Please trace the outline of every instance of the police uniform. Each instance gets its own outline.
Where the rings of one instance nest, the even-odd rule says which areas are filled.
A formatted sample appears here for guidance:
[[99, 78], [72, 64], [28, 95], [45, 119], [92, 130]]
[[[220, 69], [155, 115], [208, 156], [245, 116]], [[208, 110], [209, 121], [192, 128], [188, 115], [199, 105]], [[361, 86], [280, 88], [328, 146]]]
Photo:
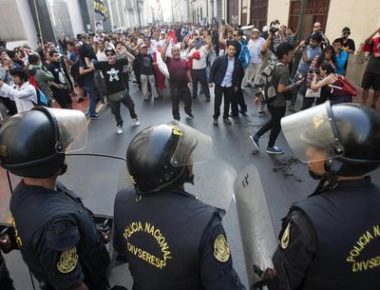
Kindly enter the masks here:
[[335, 289], [354, 290], [361, 289], [370, 290], [380, 289], [380, 201], [380, 189], [371, 182], [370, 177], [358, 180], [340, 181], [334, 189], [326, 190], [319, 194], [311, 196], [305, 200], [296, 203], [292, 206], [288, 215], [283, 222], [283, 226], [280, 236], [280, 245], [273, 258], [274, 265], [284, 286], [288, 285], [290, 289], [314, 290], [318, 289], [329, 290]]
[[212, 289], [245, 289], [232, 266], [232, 259], [224, 230], [221, 222], [223, 211], [202, 203], [189, 193], [181, 190], [171, 190], [167, 189], [141, 196], [136, 194], [135, 189], [131, 187], [119, 192], [115, 200], [114, 215], [114, 246], [119, 255], [124, 255], [129, 265], [134, 281], [134, 289], [138, 290], [151, 289], [179, 290]]
[[109, 264], [109, 257], [100, 234], [97, 230], [91, 212], [85, 208], [78, 197], [58, 182], [55, 190], [50, 190], [42, 187], [28, 186], [21, 182], [17, 187], [12, 196], [10, 206], [16, 232], [16, 238], [24, 260], [33, 274], [45, 289], [75, 289], [84, 283], [92, 290], [107, 290], [106, 270]]

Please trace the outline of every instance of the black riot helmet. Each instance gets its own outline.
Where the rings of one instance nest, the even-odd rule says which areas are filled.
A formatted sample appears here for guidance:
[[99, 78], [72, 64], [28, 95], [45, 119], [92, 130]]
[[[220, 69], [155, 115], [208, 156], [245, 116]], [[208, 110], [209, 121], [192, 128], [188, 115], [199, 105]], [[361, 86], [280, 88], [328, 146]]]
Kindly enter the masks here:
[[315, 148], [324, 153], [319, 160], [313, 159], [313, 161], [325, 160], [325, 168], [328, 175], [339, 176], [352, 177], [364, 175], [374, 170], [380, 166], [380, 114], [370, 109], [357, 104], [339, 104], [331, 106], [330, 101], [326, 103], [284, 118], [281, 120], [282, 129], [287, 140], [293, 151], [301, 161], [310, 162], [310, 156], [308, 156], [308, 151], [311, 147]]
[[64, 165], [65, 153], [71, 151], [81, 149], [85, 146], [87, 139], [87, 124], [85, 116], [82, 112], [76, 110], [54, 109], [43, 107], [36, 107], [30, 111], [21, 113], [13, 116], [7, 120], [0, 130], [0, 165], [14, 174], [22, 177], [43, 178], [53, 177], [60, 169], [65, 170], [65, 163]]
[[127, 168], [129, 172], [129, 176], [139, 195], [159, 191], [165, 188], [176, 186], [180, 186], [191, 178], [191, 172], [188, 170], [189, 166], [197, 162], [206, 160], [211, 152], [212, 144], [212, 139], [208, 136], [188, 126], [176, 121], [152, 127], [145, 128], [134, 137], [128, 147], [126, 156], [127, 162]]

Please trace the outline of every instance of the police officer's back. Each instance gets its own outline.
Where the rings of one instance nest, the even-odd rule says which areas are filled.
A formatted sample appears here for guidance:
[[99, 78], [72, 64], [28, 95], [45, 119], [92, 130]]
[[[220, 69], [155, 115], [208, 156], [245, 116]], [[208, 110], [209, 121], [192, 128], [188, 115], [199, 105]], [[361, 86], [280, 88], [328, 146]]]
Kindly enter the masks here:
[[223, 211], [203, 203], [184, 190], [184, 183], [193, 181], [192, 164], [200, 159], [202, 149], [207, 150], [207, 144], [211, 145], [211, 139], [199, 132], [178, 122], [148, 128], [137, 134], [130, 144], [127, 151], [127, 164], [130, 178], [135, 185], [119, 192], [115, 200], [114, 217], [115, 232], [114, 245], [117, 252], [125, 257], [129, 265], [134, 281], [134, 289], [163, 289], [167, 290], [204, 289], [245, 289], [233, 268], [231, 254], [221, 222]]
[[43, 289], [96, 289], [103, 290], [107, 289], [106, 269], [109, 263], [109, 257], [103, 242], [103, 238], [96, 228], [91, 211], [85, 208], [78, 197], [62, 185], [56, 182], [57, 177], [66, 171], [65, 154], [69, 146], [74, 146], [72, 141], [81, 133], [81, 128], [86, 125], [86, 119], [83, 113], [71, 110], [51, 109], [37, 107], [31, 111], [16, 115], [8, 120], [0, 130], [0, 157], [1, 165], [16, 175], [24, 178], [17, 186], [11, 198], [10, 207], [16, 232], [16, 239], [24, 260], [33, 274], [39, 281]]
[[294, 203], [284, 221], [280, 237], [280, 246], [273, 258], [275, 267], [283, 284], [288, 289], [352, 290], [357, 289], [375, 290], [380, 288], [380, 188], [372, 183], [368, 174], [380, 166], [380, 115], [374, 111], [355, 104], [342, 104], [331, 107], [329, 103], [286, 117], [282, 123], [282, 128], [289, 144], [297, 156], [303, 161], [307, 162], [311, 176], [320, 180], [318, 187], [313, 194], [305, 200]]

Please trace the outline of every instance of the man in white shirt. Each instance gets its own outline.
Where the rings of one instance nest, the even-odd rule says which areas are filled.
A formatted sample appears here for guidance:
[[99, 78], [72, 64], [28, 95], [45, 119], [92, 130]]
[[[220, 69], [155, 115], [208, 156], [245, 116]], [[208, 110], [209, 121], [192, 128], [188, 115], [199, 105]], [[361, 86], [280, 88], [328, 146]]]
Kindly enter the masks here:
[[260, 37], [260, 31], [256, 28], [254, 28], [252, 32], [251, 38], [248, 43], [248, 47], [250, 52], [251, 57], [251, 61], [248, 67], [246, 72], [245, 77], [243, 80], [243, 87], [252, 86], [254, 79], [259, 72], [260, 72], [262, 65], [261, 50], [265, 40], [264, 38]]
[[207, 102], [210, 102], [210, 97], [209, 84], [207, 78], [206, 72], [207, 62], [207, 57], [209, 53], [212, 46], [211, 40], [207, 39], [207, 43], [202, 46], [201, 40], [195, 40], [195, 46], [189, 53], [188, 57], [192, 59], [192, 69], [193, 91], [193, 98], [197, 98], [198, 90], [198, 82], [200, 82]]
[[28, 81], [28, 75], [26, 71], [20, 68], [13, 68], [10, 73], [12, 75], [14, 82], [16, 86], [15, 88], [7, 84], [2, 80], [0, 80], [0, 95], [6, 98], [9, 98], [15, 101], [18, 113], [31, 110], [37, 103], [37, 94], [36, 90]]

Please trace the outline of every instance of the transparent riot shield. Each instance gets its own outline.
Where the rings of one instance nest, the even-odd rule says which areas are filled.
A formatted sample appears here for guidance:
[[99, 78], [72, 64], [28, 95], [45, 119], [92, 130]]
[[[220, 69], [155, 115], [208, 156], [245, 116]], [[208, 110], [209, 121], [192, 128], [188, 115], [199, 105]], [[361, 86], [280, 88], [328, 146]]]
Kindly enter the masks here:
[[[224, 162], [219, 160], [212, 159], [198, 163], [193, 164], [194, 184], [186, 183], [185, 186], [185, 190], [203, 202], [213, 206], [227, 211], [233, 198], [234, 192], [233, 188], [235, 180], [237, 176], [236, 170], [231, 166]], [[132, 185], [128, 171], [125, 167], [120, 175], [119, 186], [119, 190]]]
[[265, 273], [269, 269], [274, 269], [272, 257], [278, 245], [271, 218], [265, 194], [257, 168], [253, 165], [249, 165], [240, 172], [235, 182], [234, 188], [241, 232], [247, 272], [250, 285], [252, 285], [251, 289], [269, 289], [261, 287], [267, 287]]

